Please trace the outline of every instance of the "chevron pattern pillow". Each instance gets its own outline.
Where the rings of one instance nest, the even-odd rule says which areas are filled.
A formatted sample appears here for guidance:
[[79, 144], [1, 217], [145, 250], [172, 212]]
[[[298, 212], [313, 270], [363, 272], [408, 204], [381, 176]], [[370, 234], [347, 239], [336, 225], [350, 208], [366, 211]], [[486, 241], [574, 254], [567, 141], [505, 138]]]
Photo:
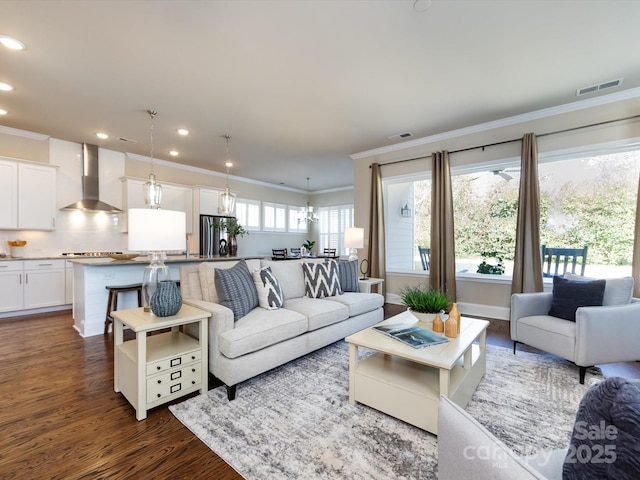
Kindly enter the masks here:
[[258, 296], [259, 306], [269, 310], [274, 310], [282, 307], [284, 303], [284, 295], [280, 284], [271, 270], [271, 267], [265, 267], [263, 268], [254, 270], [252, 274], [254, 283], [255, 284]]
[[340, 287], [337, 263], [334, 259], [324, 263], [302, 263], [305, 282], [305, 296], [312, 298], [323, 298], [337, 295], [342, 293]]
[[215, 269], [215, 282], [220, 304], [232, 310], [235, 322], [259, 305], [257, 290], [250, 271], [244, 259], [239, 261], [236, 265], [228, 269]]

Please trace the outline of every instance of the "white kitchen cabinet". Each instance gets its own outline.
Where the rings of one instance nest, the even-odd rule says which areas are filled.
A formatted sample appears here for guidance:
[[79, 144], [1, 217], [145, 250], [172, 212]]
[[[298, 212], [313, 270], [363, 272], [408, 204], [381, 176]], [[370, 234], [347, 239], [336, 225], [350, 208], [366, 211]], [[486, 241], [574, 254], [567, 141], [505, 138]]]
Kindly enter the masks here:
[[19, 163], [18, 168], [18, 228], [34, 230], [53, 230], [55, 226], [56, 211], [55, 207], [56, 201], [56, 172], [55, 167], [26, 163]]
[[[162, 185], [162, 191], [161, 208], [169, 210], [183, 211], [186, 215], [186, 234], [192, 234], [192, 208], [193, 210], [192, 189], [189, 187], [158, 182]], [[125, 178], [123, 189], [123, 207], [126, 213], [122, 215], [120, 231], [124, 232], [128, 232], [128, 225], [126, 211], [130, 208], [147, 208], [144, 202], [143, 189], [146, 180], [130, 178]]]
[[199, 214], [206, 215], [219, 215], [219, 195], [222, 190], [204, 188], [200, 187], [202, 188], [198, 188], [199, 193], [198, 200], [198, 206]]
[[18, 204], [17, 200], [18, 182], [18, 166], [17, 162], [0, 158], [0, 204], [3, 208], [0, 208], [0, 229], [15, 229], [18, 225]]
[[7, 312], [19, 310], [23, 308], [23, 261], [0, 261], [0, 290], [2, 293], [0, 296], [0, 312]]
[[54, 230], [55, 226], [55, 201], [56, 169], [52, 166], [27, 162], [21, 162], [6, 158], [0, 158], [0, 206], [0, 229]]
[[165, 184], [161, 186], [163, 192], [161, 206], [163, 209], [179, 211], [185, 212], [186, 216], [186, 233], [191, 234], [193, 230], [192, 225], [192, 208], [193, 210], [192, 189], [189, 187]]
[[27, 260], [23, 261], [24, 267], [24, 303], [23, 308], [28, 309], [62, 305], [66, 304], [65, 291], [66, 280], [65, 277], [65, 260], [59, 259], [48, 259], [44, 260]]

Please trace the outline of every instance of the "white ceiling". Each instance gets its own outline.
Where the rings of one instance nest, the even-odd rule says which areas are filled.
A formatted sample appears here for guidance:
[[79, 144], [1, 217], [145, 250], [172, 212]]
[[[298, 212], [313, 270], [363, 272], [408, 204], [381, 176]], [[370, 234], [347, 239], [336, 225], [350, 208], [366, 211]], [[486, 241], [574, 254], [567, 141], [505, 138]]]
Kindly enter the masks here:
[[[624, 84], [604, 94], [640, 86], [640, 1], [461, 1], [433, 0], [427, 11], [415, 12], [413, 0], [191, 1], [61, 1], [0, 0], [0, 34], [16, 37], [28, 46], [22, 53], [0, 48], [0, 81], [16, 86], [13, 92], [0, 92], [0, 107], [9, 111], [0, 124], [75, 142], [95, 143], [105, 148], [149, 156], [149, 108], [156, 108], [154, 157], [225, 172], [225, 134], [231, 134], [232, 175], [305, 189], [308, 175], [312, 191], [353, 185], [352, 154], [397, 143], [387, 137], [409, 131], [413, 139], [578, 100], [575, 89], [624, 76]], [[189, 137], [180, 137], [174, 132], [181, 126], [191, 130]], [[107, 141], [95, 138], [97, 130], [111, 134]], [[167, 154], [174, 147], [181, 155], [175, 159]], [[117, 137], [137, 140], [126, 144]]]

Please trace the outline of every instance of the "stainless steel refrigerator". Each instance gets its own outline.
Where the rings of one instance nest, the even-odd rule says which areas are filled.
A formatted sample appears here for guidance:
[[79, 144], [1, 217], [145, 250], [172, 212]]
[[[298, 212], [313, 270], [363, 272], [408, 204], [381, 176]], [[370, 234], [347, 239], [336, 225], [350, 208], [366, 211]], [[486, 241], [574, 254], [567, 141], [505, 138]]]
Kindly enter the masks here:
[[[200, 229], [199, 254], [208, 256], [215, 255], [228, 255], [227, 234], [224, 230], [224, 224], [232, 217], [209, 215], [200, 215]], [[215, 224], [222, 227], [215, 228]], [[221, 249], [221, 245], [226, 248]]]

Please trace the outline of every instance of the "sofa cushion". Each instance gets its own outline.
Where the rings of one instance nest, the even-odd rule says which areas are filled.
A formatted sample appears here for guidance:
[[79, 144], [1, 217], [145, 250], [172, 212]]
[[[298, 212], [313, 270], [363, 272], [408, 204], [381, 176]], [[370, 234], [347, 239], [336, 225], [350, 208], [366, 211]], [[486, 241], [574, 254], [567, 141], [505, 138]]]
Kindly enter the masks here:
[[263, 268], [254, 270], [252, 274], [258, 295], [258, 298], [260, 307], [268, 309], [277, 309], [282, 307], [284, 303], [284, 299], [281, 287], [277, 279], [273, 274], [270, 267], [265, 267]]
[[617, 377], [612, 377], [591, 387], [584, 396], [579, 406], [568, 451], [563, 468], [563, 478], [568, 479], [595, 478], [602, 479], [640, 479], [640, 380], [628, 380]]
[[261, 260], [261, 267], [270, 267], [272, 272], [280, 283], [285, 301], [291, 298], [303, 297], [305, 292], [304, 274], [303, 273], [300, 260], [287, 260], [283, 261]]
[[325, 300], [333, 301], [345, 305], [349, 310], [349, 316], [352, 317], [375, 310], [383, 306], [384, 302], [384, 298], [382, 295], [375, 293], [364, 293], [346, 292], [341, 295], [329, 297]]
[[[610, 278], [606, 278], [606, 283], [602, 302], [602, 306], [622, 305], [630, 303], [633, 293], [634, 281], [633, 277], [628, 277]], [[578, 281], [586, 281], [597, 280], [595, 277], [586, 277], [577, 275], [567, 272], [564, 276], [566, 279]]]
[[549, 315], [563, 319], [575, 321], [575, 313], [578, 307], [585, 306], [601, 306], [606, 282], [604, 279], [589, 281], [579, 281], [571, 280], [554, 275], [553, 282], [553, 296]]
[[215, 269], [215, 282], [220, 304], [232, 310], [234, 314], [234, 320], [237, 321], [259, 305], [257, 290], [251, 274], [245, 261], [240, 259], [235, 266], [227, 269]]
[[[238, 260], [230, 260], [228, 261], [201, 262], [198, 267], [199, 278], [202, 291], [202, 299], [209, 302], [219, 303], [219, 297], [215, 285], [215, 269], [227, 269], [235, 266], [238, 262]], [[256, 259], [245, 260], [250, 271], [260, 268], [260, 260]]]
[[234, 328], [221, 333], [219, 337], [219, 350], [226, 358], [236, 358], [249, 353], [254, 352], [272, 345], [300, 335], [307, 331], [308, 323], [306, 317], [297, 312], [283, 308], [276, 310], [268, 310], [256, 308], [235, 323]]
[[337, 269], [337, 262], [333, 260], [325, 263], [302, 263], [302, 268], [304, 276], [305, 292], [305, 296], [312, 298], [322, 298], [334, 296], [341, 293]]
[[345, 320], [349, 318], [349, 309], [344, 305], [324, 299], [313, 299], [305, 297], [291, 299], [286, 301], [285, 308], [291, 310], [295, 311], [307, 317], [308, 321], [308, 330], [311, 331]]
[[340, 260], [338, 264], [338, 270], [340, 286], [342, 292], [359, 292], [358, 273], [357, 274], [358, 260]]

